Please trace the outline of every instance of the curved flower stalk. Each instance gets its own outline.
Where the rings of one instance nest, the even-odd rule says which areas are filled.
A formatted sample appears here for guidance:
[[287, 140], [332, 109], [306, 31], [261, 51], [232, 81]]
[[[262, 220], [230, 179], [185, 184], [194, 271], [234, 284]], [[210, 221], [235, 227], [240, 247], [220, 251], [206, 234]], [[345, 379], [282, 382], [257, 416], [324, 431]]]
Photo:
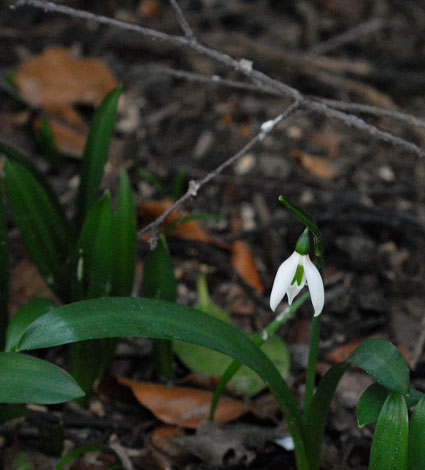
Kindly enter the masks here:
[[273, 312], [287, 293], [289, 306], [305, 285], [308, 286], [314, 310], [314, 317], [318, 316], [322, 312], [324, 304], [324, 287], [322, 278], [318, 270], [309, 258], [310, 243], [307, 229], [298, 239], [294, 253], [282, 263], [277, 272], [273, 285], [270, 300], [270, 306]]

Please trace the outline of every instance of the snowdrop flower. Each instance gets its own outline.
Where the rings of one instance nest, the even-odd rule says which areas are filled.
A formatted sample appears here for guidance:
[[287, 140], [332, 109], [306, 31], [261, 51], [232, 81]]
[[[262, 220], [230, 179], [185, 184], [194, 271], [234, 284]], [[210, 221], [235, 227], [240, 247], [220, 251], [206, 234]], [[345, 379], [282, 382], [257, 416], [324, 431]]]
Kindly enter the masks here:
[[273, 285], [270, 300], [270, 306], [273, 312], [287, 293], [289, 306], [300, 291], [307, 284], [314, 310], [314, 316], [318, 316], [322, 312], [324, 304], [324, 287], [322, 278], [319, 272], [309, 257], [310, 242], [307, 229], [298, 239], [294, 253], [282, 263], [277, 272]]

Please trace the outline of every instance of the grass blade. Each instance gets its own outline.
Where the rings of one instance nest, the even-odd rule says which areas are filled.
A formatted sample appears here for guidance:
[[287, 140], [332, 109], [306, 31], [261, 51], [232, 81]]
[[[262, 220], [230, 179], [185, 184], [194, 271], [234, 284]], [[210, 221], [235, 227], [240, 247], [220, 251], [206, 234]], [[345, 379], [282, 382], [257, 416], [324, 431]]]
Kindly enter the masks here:
[[109, 146], [113, 132], [115, 123], [118, 100], [122, 90], [122, 86], [119, 86], [108, 93], [97, 110], [92, 122], [84, 150], [80, 178], [80, 183], [77, 198], [77, 210], [76, 219], [77, 227], [81, 226], [89, 210], [98, 199], [100, 186], [103, 176], [104, 169], [108, 156]]

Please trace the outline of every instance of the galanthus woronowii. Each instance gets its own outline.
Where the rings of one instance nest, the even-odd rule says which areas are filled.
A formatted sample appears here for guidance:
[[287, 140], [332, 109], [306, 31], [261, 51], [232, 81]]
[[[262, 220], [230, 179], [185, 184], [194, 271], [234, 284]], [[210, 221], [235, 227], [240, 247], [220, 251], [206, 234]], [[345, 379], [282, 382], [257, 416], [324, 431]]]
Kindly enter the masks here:
[[322, 312], [324, 304], [324, 287], [322, 278], [318, 270], [309, 258], [310, 243], [307, 229], [305, 230], [296, 243], [296, 247], [294, 253], [282, 263], [278, 270], [273, 285], [270, 300], [270, 308], [274, 311], [285, 295], [288, 294], [288, 302], [290, 306], [292, 301], [305, 285], [307, 284], [314, 310], [314, 316], [318, 316]]

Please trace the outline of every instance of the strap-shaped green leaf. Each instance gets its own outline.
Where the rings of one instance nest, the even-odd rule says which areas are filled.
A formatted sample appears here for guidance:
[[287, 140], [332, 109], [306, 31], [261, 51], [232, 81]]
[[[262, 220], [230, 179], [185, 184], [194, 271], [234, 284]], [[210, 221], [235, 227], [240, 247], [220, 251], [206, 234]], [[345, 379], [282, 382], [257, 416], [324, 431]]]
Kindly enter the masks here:
[[409, 427], [408, 461], [408, 470], [423, 470], [425, 467], [425, 397], [422, 397], [411, 417]]
[[[113, 260], [114, 240], [113, 235], [114, 219], [109, 192], [105, 194], [89, 211], [81, 231], [77, 247], [77, 261], [75, 271], [75, 286], [73, 292], [73, 298], [78, 299], [102, 297], [106, 295], [112, 270]], [[96, 378], [102, 373], [109, 363], [116, 346], [116, 340], [103, 340], [92, 342], [85, 342], [72, 345], [70, 352], [70, 372], [86, 393], [90, 390]]]
[[409, 367], [401, 354], [396, 347], [389, 342], [381, 339], [373, 338], [362, 342], [349, 356], [348, 362], [361, 368], [369, 374], [380, 384], [391, 390], [397, 391], [403, 394], [409, 394]]
[[6, 330], [9, 321], [8, 312], [9, 273], [9, 252], [8, 235], [3, 198], [3, 190], [0, 188], [0, 350], [3, 350], [5, 344]]
[[136, 211], [132, 191], [127, 174], [124, 169], [120, 176], [120, 185], [117, 211], [114, 223], [114, 249], [113, 253], [114, 259], [112, 274], [110, 296], [126, 296], [131, 294], [133, 285], [136, 260], [137, 228], [136, 223]]
[[76, 287], [73, 293], [73, 299], [79, 299], [101, 297], [106, 294], [107, 286], [112, 271], [114, 246], [113, 229], [114, 217], [109, 193], [107, 191], [102, 198], [90, 209], [84, 222], [77, 245], [76, 254], [76, 263], [74, 275]]
[[43, 315], [55, 306], [55, 303], [51, 300], [43, 298], [36, 298], [31, 300], [19, 309], [12, 318], [7, 328], [6, 343], [5, 351], [8, 352], [13, 351], [18, 344], [26, 328], [38, 318]]
[[8, 203], [10, 207], [24, 243], [38, 269], [50, 287], [62, 297], [66, 289], [67, 278], [65, 270], [66, 261], [70, 254], [72, 245], [72, 237], [67, 225], [64, 221], [62, 213], [58, 210], [58, 206], [53, 202], [37, 179], [22, 164], [7, 159], [4, 168], [4, 181]]
[[118, 100], [123, 86], [119, 86], [106, 95], [96, 112], [92, 122], [85, 146], [80, 175], [80, 183], [77, 198], [77, 212], [76, 217], [77, 227], [81, 226], [89, 210], [97, 200], [99, 196], [99, 189], [103, 177], [104, 167], [107, 161], [110, 142], [113, 132], [115, 123]]
[[308, 211], [291, 201], [286, 198], [282, 195], [280, 195], [279, 200], [284, 206], [288, 208], [293, 215], [313, 233], [317, 237], [321, 237], [321, 233], [312, 215]]
[[302, 418], [289, 388], [269, 359], [261, 351], [246, 335], [228, 324], [188, 307], [160, 300], [141, 298], [109, 298], [107, 299], [96, 299], [70, 304], [53, 310], [37, 320], [26, 330], [19, 346], [21, 350], [48, 347], [89, 339], [130, 336], [137, 337], [147, 337], [192, 342], [224, 353], [254, 369], [269, 386], [284, 414], [296, 447], [297, 462], [300, 468], [307, 469], [308, 463], [304, 442]]
[[15, 353], [0, 353], [0, 403], [27, 403], [50, 404], [65, 402], [80, 397], [84, 394], [80, 387], [68, 373], [60, 368], [50, 363], [34, 357]]
[[[385, 400], [391, 391], [379, 384], [375, 383], [368, 387], [363, 393], [359, 400], [357, 407], [357, 418], [359, 427], [363, 427], [369, 424], [376, 422]], [[409, 394], [404, 396], [408, 408], [416, 405], [425, 395], [411, 386], [409, 389]]]
[[161, 233], [158, 238], [158, 243], [154, 250], [148, 252], [144, 259], [142, 287], [142, 296], [147, 297], [171, 301], [175, 301], [177, 296], [177, 286], [174, 274], [174, 268], [168, 250], [165, 238]]
[[404, 397], [398, 392], [393, 391], [386, 399], [379, 415], [372, 443], [369, 465], [369, 470], [407, 470], [408, 448], [408, 436], [409, 432], [408, 421], [408, 412], [406, 403]]
[[331, 367], [323, 377], [313, 397], [308, 415], [305, 418], [305, 430], [310, 463], [310, 470], [315, 470], [319, 468], [321, 448], [322, 444], [326, 421], [328, 415], [331, 402], [340, 379], [350, 365], [345, 362], [341, 362]]

